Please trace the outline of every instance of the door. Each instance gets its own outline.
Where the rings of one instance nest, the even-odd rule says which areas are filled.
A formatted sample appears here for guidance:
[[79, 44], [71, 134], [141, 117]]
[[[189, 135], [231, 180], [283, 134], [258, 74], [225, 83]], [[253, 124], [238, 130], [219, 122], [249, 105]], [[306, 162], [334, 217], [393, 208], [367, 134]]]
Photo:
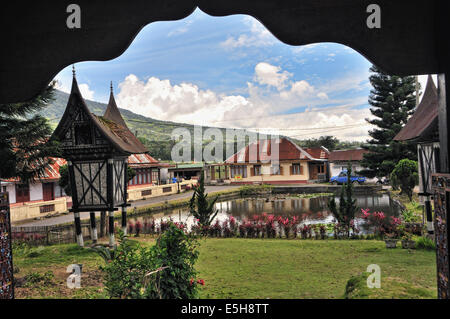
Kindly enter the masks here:
[[26, 202], [30, 201], [30, 197], [29, 186], [28, 184], [16, 184], [16, 203]]
[[50, 201], [55, 199], [54, 194], [54, 183], [44, 183], [42, 184], [43, 190], [43, 200], [46, 201]]

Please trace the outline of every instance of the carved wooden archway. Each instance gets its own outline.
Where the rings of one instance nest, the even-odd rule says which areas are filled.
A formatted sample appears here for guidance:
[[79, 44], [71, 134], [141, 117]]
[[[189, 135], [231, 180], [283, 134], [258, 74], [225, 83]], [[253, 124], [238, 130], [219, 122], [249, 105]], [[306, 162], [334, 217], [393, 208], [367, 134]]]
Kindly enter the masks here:
[[[223, 16], [235, 14], [247, 14], [257, 19], [282, 42], [292, 45], [301, 45], [318, 42], [337, 42], [353, 48], [379, 67], [392, 74], [405, 75], [438, 73], [439, 109], [440, 166], [442, 173], [450, 173], [448, 129], [450, 118], [447, 114], [450, 106], [446, 96], [450, 89], [450, 80], [445, 79], [450, 75], [450, 42], [448, 38], [448, 20], [445, 0], [247, 0], [137, 0], [133, 1], [119, 0], [115, 1], [105, 0], [62, 0], [58, 1], [44, 0], [29, 3], [18, 0], [7, 5], [2, 4], [0, 20], [1, 28], [2, 53], [0, 71], [0, 103], [10, 103], [28, 100], [42, 90], [60, 70], [75, 62], [91, 60], [105, 61], [119, 56], [125, 51], [142, 28], [151, 22], [186, 18], [197, 8], [212, 16]], [[67, 7], [75, 2], [81, 10], [81, 28], [68, 28], [66, 21], [68, 16]], [[381, 11], [381, 28], [369, 28], [367, 23], [369, 4], [377, 4]], [[446, 263], [446, 282], [449, 276], [448, 240], [446, 232], [442, 238], [444, 248], [438, 255], [438, 263]], [[447, 206], [437, 207], [448, 226]], [[448, 284], [439, 291], [439, 297], [449, 297]], [[445, 201], [436, 201], [437, 205], [447, 205]]]

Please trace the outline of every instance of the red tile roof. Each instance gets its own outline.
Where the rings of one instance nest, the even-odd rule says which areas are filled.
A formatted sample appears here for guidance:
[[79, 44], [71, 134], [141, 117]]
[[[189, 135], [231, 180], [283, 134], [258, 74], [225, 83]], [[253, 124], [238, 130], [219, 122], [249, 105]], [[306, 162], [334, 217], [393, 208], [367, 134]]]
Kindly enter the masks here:
[[306, 160], [327, 160], [329, 152], [324, 148], [317, 148], [303, 149], [287, 138], [278, 138], [280, 139], [263, 140], [259, 140], [248, 145], [235, 154], [228, 158], [225, 162], [228, 163], [244, 163], [267, 162], [271, 160], [275, 160], [275, 154], [272, 156], [271, 152], [272, 146], [276, 147], [273, 143], [278, 144], [278, 161], [305, 159]]
[[363, 154], [368, 152], [368, 150], [364, 149], [355, 149], [353, 150], [340, 150], [334, 151], [329, 154], [329, 160], [330, 162], [341, 161], [361, 161], [363, 158]]

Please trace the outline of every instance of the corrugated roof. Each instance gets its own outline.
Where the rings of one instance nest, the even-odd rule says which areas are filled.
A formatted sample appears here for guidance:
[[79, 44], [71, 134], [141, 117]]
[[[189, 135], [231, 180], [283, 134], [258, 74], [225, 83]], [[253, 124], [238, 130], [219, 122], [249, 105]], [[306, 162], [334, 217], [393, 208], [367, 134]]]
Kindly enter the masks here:
[[[60, 177], [60, 167], [67, 164], [66, 160], [62, 158], [58, 158], [50, 157], [51, 162], [52, 161], [51, 165], [49, 162], [45, 167], [43, 173], [39, 178], [34, 178], [35, 181], [40, 181], [44, 182], [47, 181], [58, 180]], [[19, 178], [15, 177], [13, 178], [5, 179], [1, 179], [2, 181], [7, 182], [19, 182]]]
[[432, 138], [434, 133], [438, 128], [438, 95], [436, 87], [430, 74], [428, 77], [427, 84], [423, 97], [420, 103], [417, 107], [414, 113], [407, 123], [402, 129], [393, 139], [397, 141], [418, 140], [424, 140]]
[[132, 167], [148, 167], [153, 166], [151, 167], [159, 166], [160, 162], [155, 159], [148, 154], [133, 154], [129, 156], [127, 161], [129, 166]]
[[329, 160], [330, 162], [339, 161], [360, 161], [363, 159], [363, 155], [364, 153], [368, 153], [368, 150], [364, 149], [356, 149], [352, 150], [342, 150], [332, 151], [329, 156]]
[[267, 162], [272, 160], [277, 160], [274, 153], [273, 157], [271, 153], [272, 144], [274, 143], [278, 144], [278, 161], [303, 159], [308, 160], [327, 160], [329, 152], [324, 148], [314, 148], [304, 149], [300, 147], [288, 138], [284, 137], [277, 139], [259, 140], [248, 145], [230, 157], [224, 162], [229, 163], [246, 163]]

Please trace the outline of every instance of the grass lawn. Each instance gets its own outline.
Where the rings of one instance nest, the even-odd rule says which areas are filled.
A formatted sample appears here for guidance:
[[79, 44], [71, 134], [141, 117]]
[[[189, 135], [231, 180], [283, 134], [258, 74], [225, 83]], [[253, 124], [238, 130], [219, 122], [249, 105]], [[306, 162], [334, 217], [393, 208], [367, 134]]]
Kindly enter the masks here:
[[[348, 280], [353, 277], [356, 289], [347, 295], [353, 298], [437, 298], [435, 252], [423, 250], [386, 249], [384, 242], [372, 240], [300, 240], [270, 239], [209, 238], [200, 240], [200, 256], [196, 266], [200, 278], [204, 279], [206, 284], [200, 290], [200, 298], [343, 298]], [[16, 298], [107, 298], [101, 283], [101, 273], [98, 268], [104, 261], [94, 253], [71, 244], [27, 249], [15, 249], [14, 254], [14, 264], [20, 269], [15, 278], [21, 279], [32, 272], [37, 279], [35, 283], [29, 283], [27, 287], [16, 288]], [[73, 263], [83, 263], [83, 271], [81, 283], [82, 288], [70, 290], [66, 286], [66, 267]], [[369, 264], [378, 264], [381, 268], [381, 289], [369, 289], [364, 286], [365, 279], [361, 276]], [[55, 278], [39, 280], [38, 274], [43, 274], [48, 271], [53, 272]], [[152, 245], [155, 239], [142, 237], [138, 239], [145, 245]]]

